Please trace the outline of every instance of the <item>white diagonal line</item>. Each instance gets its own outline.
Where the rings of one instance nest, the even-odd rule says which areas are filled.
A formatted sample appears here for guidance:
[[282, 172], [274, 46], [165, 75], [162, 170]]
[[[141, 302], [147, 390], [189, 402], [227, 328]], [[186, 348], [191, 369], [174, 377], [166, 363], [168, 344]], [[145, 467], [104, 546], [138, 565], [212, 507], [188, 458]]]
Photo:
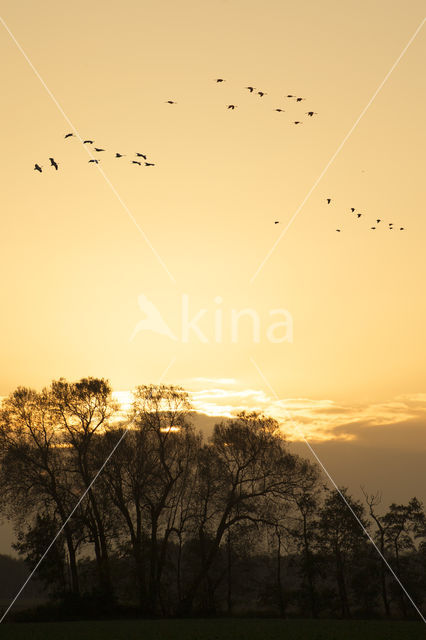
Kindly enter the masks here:
[[287, 223], [283, 230], [266, 255], [251, 278], [250, 285], [254, 282], [263, 267], [277, 247], [281, 240], [296, 218], [313, 192], [316, 188], [328, 170], [359, 123], [394, 70], [422, 28], [426, 18], [424, 18], [421, 22], [379, 85], [368, 102], [331, 157], [300, 204]]
[[330, 482], [336, 490], [367, 537], [405, 594], [420, 617], [422, 621], [426, 624], [426, 619], [389, 563], [376, 544], [374, 540], [350, 504], [345, 496], [341, 491], [314, 449], [305, 437], [299, 425], [295, 422], [287, 408], [283, 405], [276, 392], [269, 382], [265, 375], [252, 356], [250, 360], [267, 387], [276, 399], [288, 418], [294, 428], [295, 428], [313, 456], [320, 466]]
[[[172, 282], [176, 281], [163, 260], [152, 244], [150, 240], [122, 198], [113, 184], [100, 165], [96, 164], [97, 168], [126, 213], [148, 245], [156, 258], [168, 275]], [[78, 139], [83, 144], [83, 140], [75, 127], [52, 92], [49, 88], [32, 62], [29, 58], [16, 38], [2, 17], [0, 15], [0, 21], [23, 56], [46, 91], [49, 96], [56, 106], [69, 126], [73, 131]], [[91, 159], [95, 159], [87, 145], [83, 145], [87, 152]]]
[[[48, 546], [23, 584], [3, 614], [0, 619], [0, 624], [1, 624], [33, 576], [62, 532], [64, 528], [70, 520], [77, 509], [100, 475], [107, 464], [114, 454], [128, 432], [132, 421], [128, 421], [125, 430], [93, 478], [58, 531]], [[168, 365], [159, 378], [158, 384], [160, 383], [175, 361], [177, 357], [173, 357]]]

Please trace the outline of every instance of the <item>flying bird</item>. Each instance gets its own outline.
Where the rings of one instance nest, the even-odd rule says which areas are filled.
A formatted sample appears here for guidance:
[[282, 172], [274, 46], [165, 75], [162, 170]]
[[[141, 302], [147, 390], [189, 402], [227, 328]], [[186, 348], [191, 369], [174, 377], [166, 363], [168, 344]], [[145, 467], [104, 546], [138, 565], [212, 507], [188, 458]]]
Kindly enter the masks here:
[[136, 164], [140, 166], [141, 166], [142, 163], [139, 161], [132, 160], [131, 162], [134, 164]]
[[93, 149], [97, 152], [102, 152], [106, 150], [102, 148], [101, 148], [95, 148]]
[[303, 100], [305, 100], [305, 98], [299, 97], [298, 98], [297, 96], [296, 101], [299, 102]]
[[146, 160], [147, 160], [147, 156], [141, 153], [136, 152], [136, 156], [139, 157], [141, 157], [145, 159]]
[[295, 126], [296, 125], [301, 123], [301, 121], [294, 121]]
[[337, 232], [341, 232], [341, 230], [340, 229], [336, 229]]
[[250, 86], [246, 87], [245, 88], [250, 91], [251, 94], [253, 92], [255, 88]]
[[362, 215], [363, 214], [359, 213], [357, 214], [357, 218], [360, 218]]
[[231, 104], [226, 108], [234, 110], [236, 107], [236, 105]]
[[314, 115], [317, 115], [317, 112], [309, 111], [305, 113], [307, 114], [307, 115], [311, 117]]
[[36, 170], [40, 172], [41, 174], [42, 170], [42, 167], [36, 163], [34, 167], [34, 170]]
[[276, 108], [275, 111], [278, 112], [284, 112], [284, 110], [280, 108]]
[[330, 204], [331, 202], [331, 198], [327, 198], [327, 203]]
[[95, 163], [98, 164], [99, 162], [99, 160], [95, 159], [91, 159], [87, 162], [91, 163]]
[[355, 212], [355, 208], [351, 207], [351, 212]]
[[279, 221], [275, 221], [274, 224], [279, 224]]
[[124, 157], [125, 156], [119, 153], [117, 153], [116, 152], [115, 157], [118, 158]]
[[398, 230], [404, 230], [406, 229], [402, 227]]
[[381, 222], [381, 219], [377, 219], [376, 222], [377, 224]]
[[377, 228], [374, 226], [370, 228], [372, 229], [370, 230], [374, 230]]
[[84, 139], [83, 144], [93, 144], [93, 140], [85, 140]]
[[224, 79], [223, 78], [220, 78], [216, 79], [217, 84], [218, 83], [220, 83], [224, 82]]
[[65, 139], [71, 137], [75, 136], [74, 135], [73, 133], [67, 133], [64, 137]]
[[266, 95], [266, 93], [261, 91], [259, 91], [257, 92], [260, 97], [264, 97], [262, 96]]
[[58, 165], [55, 161], [54, 158], [50, 157], [49, 158], [51, 165], [52, 166], [57, 170], [58, 170]]
[[155, 166], [155, 165], [154, 163], [146, 162], [145, 161], [145, 166]]
[[286, 96], [288, 97], [286, 98], [294, 98], [295, 96], [290, 94]]
[[166, 103], [171, 104], [177, 104], [175, 101], [169, 100], [167, 101], [166, 102]]

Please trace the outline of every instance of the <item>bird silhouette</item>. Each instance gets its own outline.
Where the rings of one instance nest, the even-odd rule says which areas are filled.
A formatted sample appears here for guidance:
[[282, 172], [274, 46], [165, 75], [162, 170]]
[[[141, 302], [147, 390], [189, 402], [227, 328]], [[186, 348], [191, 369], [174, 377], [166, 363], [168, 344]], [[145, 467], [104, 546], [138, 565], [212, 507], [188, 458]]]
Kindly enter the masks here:
[[327, 198], [327, 203], [330, 204], [331, 202], [331, 198]]
[[75, 136], [74, 135], [73, 133], [67, 133], [64, 137], [65, 139], [71, 137]]
[[289, 94], [288, 93], [287, 98], [293, 98], [296, 96]]
[[95, 159], [91, 159], [87, 162], [91, 163], [95, 163], [98, 164], [99, 162], [99, 160]]
[[274, 224], [279, 224], [279, 221], [275, 221]]
[[141, 310], [145, 315], [145, 318], [136, 325], [130, 338], [131, 342], [139, 332], [143, 330], [148, 330], [167, 336], [176, 342], [177, 338], [164, 320], [160, 312], [155, 306], [143, 293], [138, 296], [138, 303]]
[[54, 158], [50, 157], [49, 158], [51, 165], [52, 166], [57, 170], [58, 170], [58, 165], [55, 161]]
[[377, 228], [374, 226], [370, 228], [372, 229], [370, 230], [374, 230]]
[[226, 108], [234, 110], [236, 107], [236, 105], [231, 104]]
[[307, 114], [307, 115], [311, 117], [312, 117], [312, 116], [317, 114], [317, 112], [309, 111], [305, 113]]
[[223, 78], [217, 78], [216, 81], [217, 83], [221, 83], [225, 81], [224, 80]]
[[145, 166], [155, 166], [155, 165], [154, 163], [146, 162], [145, 161]]
[[341, 229], [336, 229], [337, 232], [341, 232]]
[[381, 222], [381, 219], [377, 219], [376, 222], [377, 224]]
[[124, 157], [125, 156], [119, 153], [117, 153], [116, 152], [115, 157], [118, 158]]
[[141, 153], [136, 152], [136, 156], [139, 157], [141, 157], [145, 159], [146, 160], [147, 160], [147, 156]]
[[42, 170], [42, 167], [36, 163], [34, 167], [34, 170], [36, 170], [40, 172], [41, 174]]
[[305, 100], [305, 98], [299, 97], [298, 98], [297, 96], [296, 101], [299, 102], [303, 100]]
[[175, 101], [169, 100], [167, 101], [166, 102], [166, 103], [171, 104], [177, 104]]
[[355, 208], [351, 207], [351, 212], [355, 212]]
[[84, 139], [83, 144], [93, 144], [93, 140], [85, 140]]
[[252, 92], [256, 89], [253, 87], [249, 86], [245, 88], [251, 92], [249, 93], [254, 93]]
[[359, 213], [357, 214], [357, 218], [360, 218], [362, 215], [363, 214]]
[[262, 96], [266, 95], [266, 93], [261, 91], [258, 91], [257, 93], [260, 97], [264, 97]]
[[301, 121], [294, 121], [295, 126], [296, 125], [301, 123]]
[[275, 111], [278, 112], [284, 112], [284, 110], [280, 108], [276, 108]]
[[406, 229], [402, 227], [398, 230], [404, 230]]
[[139, 161], [132, 160], [131, 162], [134, 164], [136, 164], [140, 166], [143, 164]]
[[101, 148], [95, 148], [93, 149], [97, 152], [102, 152], [106, 150], [102, 148]]

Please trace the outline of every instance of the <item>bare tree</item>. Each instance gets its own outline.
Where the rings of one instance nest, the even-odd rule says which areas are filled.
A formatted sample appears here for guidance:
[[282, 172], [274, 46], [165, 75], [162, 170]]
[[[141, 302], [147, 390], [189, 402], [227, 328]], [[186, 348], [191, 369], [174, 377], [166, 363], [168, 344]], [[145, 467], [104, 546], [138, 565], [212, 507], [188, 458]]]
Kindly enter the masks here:
[[93, 541], [99, 576], [101, 594], [107, 602], [114, 596], [109, 564], [109, 530], [107, 496], [99, 492], [96, 485], [92, 486], [92, 482], [102, 463], [96, 455], [96, 448], [101, 436], [118, 409], [118, 405], [112, 401], [110, 384], [105, 379], [84, 378], [77, 382], [70, 383], [63, 379], [53, 382], [49, 394], [50, 406], [61, 434], [61, 444], [70, 451], [70, 463], [72, 472], [78, 481], [80, 495], [85, 491], [87, 496], [87, 505], [91, 506], [86, 511], [85, 522], [90, 532], [90, 536]]
[[334, 565], [334, 572], [340, 604], [341, 614], [344, 618], [351, 617], [351, 613], [348, 583], [348, 575], [351, 563], [365, 550], [366, 542], [365, 534], [341, 496], [344, 495], [351, 508], [366, 529], [368, 524], [364, 516], [364, 508], [362, 504], [349, 496], [346, 488], [341, 488], [340, 491], [335, 490], [329, 492], [320, 511], [319, 516], [318, 542], [322, 551], [329, 555]]
[[[200, 441], [189, 420], [191, 408], [187, 393], [181, 388], [163, 385], [139, 386], [134, 393], [134, 401], [129, 415], [132, 425], [125, 439], [105, 472], [101, 481], [109, 489], [111, 498], [128, 533], [133, 556], [136, 564], [139, 587], [139, 600], [141, 608], [152, 614], [162, 613], [162, 576], [166, 562], [171, 535], [183, 536], [182, 528], [187, 519], [187, 493], [193, 475], [197, 449]], [[111, 428], [107, 434], [107, 440], [112, 442], [120, 435]]]
[[278, 499], [290, 498], [293, 487], [296, 458], [288, 453], [277, 422], [272, 419], [256, 413], [241, 413], [236, 420], [217, 424], [210, 442], [199, 451], [197, 485], [194, 495], [197, 505], [197, 534], [200, 552], [200, 565], [187, 588], [186, 593], [180, 605], [181, 614], [190, 611], [197, 590], [206, 578], [219, 550], [222, 541], [229, 530], [239, 522], [261, 522], [267, 520], [267, 499], [274, 496]]
[[[403, 555], [415, 551], [415, 540], [418, 529], [422, 521], [424, 522], [425, 516], [422, 503], [414, 497], [409, 502], [407, 505], [392, 503], [387, 512], [382, 518], [386, 546], [389, 554], [394, 562], [396, 572], [400, 578], [406, 582], [409, 578], [404, 569]], [[398, 594], [401, 611], [404, 617], [407, 617], [407, 607], [406, 598], [402, 590], [398, 588]]]
[[382, 556], [380, 565], [381, 567], [380, 571], [381, 593], [386, 617], [390, 618], [390, 607], [386, 575], [387, 577], [387, 570], [384, 558], [386, 557], [386, 549], [387, 527], [382, 516], [378, 515], [377, 512], [376, 507], [381, 503], [382, 497], [380, 492], [370, 495], [362, 488], [366, 503], [368, 507], [370, 516], [376, 525], [376, 538], [378, 542], [380, 551]]
[[61, 447], [61, 436], [55, 417], [52, 413], [48, 389], [38, 393], [30, 389], [20, 387], [4, 400], [0, 414], [0, 442], [3, 500], [6, 504], [9, 516], [15, 523], [18, 530], [22, 530], [32, 515], [34, 519], [39, 512], [49, 513], [63, 526], [70, 568], [70, 590], [75, 595], [79, 595], [79, 584], [76, 555], [79, 542], [79, 535], [73, 523], [68, 521], [68, 516], [76, 501], [74, 481], [67, 468], [69, 452]]

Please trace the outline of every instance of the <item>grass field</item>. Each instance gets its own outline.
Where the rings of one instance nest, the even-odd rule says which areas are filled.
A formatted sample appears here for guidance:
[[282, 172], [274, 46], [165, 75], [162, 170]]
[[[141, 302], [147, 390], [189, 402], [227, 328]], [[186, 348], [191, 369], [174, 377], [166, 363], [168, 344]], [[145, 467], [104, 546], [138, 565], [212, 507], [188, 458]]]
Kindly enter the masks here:
[[127, 620], [105, 621], [90, 621], [59, 623], [3, 623], [0, 627], [0, 639], [15, 640], [241, 640], [426, 640], [426, 625], [420, 622], [353, 621], [253, 619], [192, 619], [190, 620], [154, 620], [143, 621]]

